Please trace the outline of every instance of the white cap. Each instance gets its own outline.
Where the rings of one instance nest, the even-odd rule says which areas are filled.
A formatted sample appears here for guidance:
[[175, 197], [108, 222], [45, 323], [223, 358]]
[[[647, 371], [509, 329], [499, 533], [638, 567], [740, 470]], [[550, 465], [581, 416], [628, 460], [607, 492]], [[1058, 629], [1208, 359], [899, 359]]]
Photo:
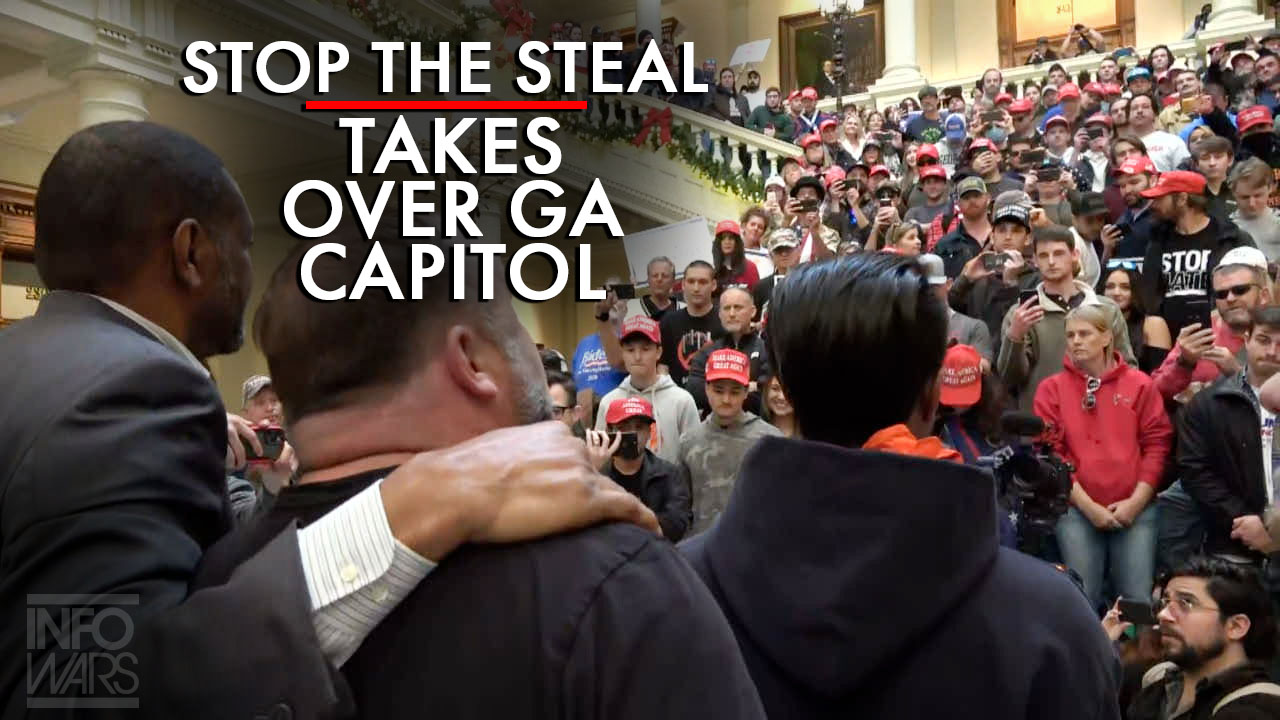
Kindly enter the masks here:
[[1268, 271], [1268, 260], [1262, 251], [1254, 247], [1241, 246], [1231, 250], [1222, 257], [1217, 267], [1224, 267], [1234, 265], [1242, 265], [1257, 268], [1264, 272]]
[[786, 188], [785, 180], [779, 175], [772, 175], [766, 180], [764, 185], [765, 189], [772, 187]]
[[922, 268], [929, 284], [932, 285], [944, 285], [947, 281], [944, 262], [940, 256], [933, 254], [922, 254], [918, 256], [917, 261]]

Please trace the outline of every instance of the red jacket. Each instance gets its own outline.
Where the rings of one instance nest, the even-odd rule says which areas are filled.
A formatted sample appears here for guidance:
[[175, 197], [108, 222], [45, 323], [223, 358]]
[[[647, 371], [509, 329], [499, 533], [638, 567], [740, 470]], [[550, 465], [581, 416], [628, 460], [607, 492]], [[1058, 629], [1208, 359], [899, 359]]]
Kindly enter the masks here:
[[1172, 426], [1166, 414], [1163, 401], [1152, 380], [1138, 369], [1130, 367], [1117, 355], [1117, 365], [1102, 377], [1094, 409], [1086, 410], [1082, 403], [1086, 393], [1086, 377], [1067, 356], [1064, 360], [1064, 370], [1044, 380], [1038, 387], [1034, 401], [1034, 410], [1046, 423], [1056, 451], [1076, 468], [1075, 480], [1093, 500], [1104, 506], [1129, 498], [1140, 481], [1158, 488], [1172, 440]]

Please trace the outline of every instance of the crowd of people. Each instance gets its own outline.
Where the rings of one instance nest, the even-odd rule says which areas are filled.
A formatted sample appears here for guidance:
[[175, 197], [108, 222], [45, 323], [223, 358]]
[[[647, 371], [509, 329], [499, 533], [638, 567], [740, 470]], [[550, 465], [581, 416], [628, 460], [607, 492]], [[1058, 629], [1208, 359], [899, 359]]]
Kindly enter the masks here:
[[[763, 202], [716, 224], [704, 261], [649, 260], [643, 295], [627, 298], [617, 277], [594, 309], [596, 327], [569, 353], [535, 347], [499, 281], [496, 301], [451, 300], [447, 271], [423, 281], [422, 301], [397, 302], [377, 291], [344, 303], [312, 303], [295, 282], [306, 252], [318, 241], [350, 247], [314, 262], [310, 273], [325, 288], [356, 281], [366, 241], [352, 228], [298, 243], [269, 279], [251, 327], [271, 373], [245, 379], [237, 412], [225, 413], [205, 360], [241, 346], [251, 276], [252, 219], [237, 186], [215, 155], [189, 136], [151, 123], [109, 122], [79, 131], [53, 156], [37, 193], [35, 264], [50, 291], [36, 315], [0, 333], [6, 450], [0, 451], [0, 599], [6, 717], [24, 712], [32, 693], [95, 702], [110, 691], [31, 675], [32, 664], [77, 657], [49, 625], [21, 621], [29, 597], [132, 598], [138, 706], [157, 717], [419, 717], [425, 709], [452, 717], [899, 717], [1236, 719], [1280, 717], [1280, 685], [1274, 684], [1280, 545], [1275, 417], [1280, 413], [1280, 219], [1276, 177], [1280, 34], [1238, 54], [1213, 47], [1203, 70], [1178, 67], [1166, 48], [1129, 69], [1101, 54], [1095, 78], [1077, 86], [1058, 65], [1015, 96], [996, 69], [986, 72], [972, 96], [926, 86], [911, 105], [825, 117], [812, 87], [752, 105], [729, 76], [706, 107], [803, 148], [768, 178]], [[1027, 505], [1003, 492], [990, 468], [1017, 439], [1003, 420], [1030, 414], [1044, 422], [1035, 444], [1063, 460], [1070, 476], [1046, 543], [1026, 546]], [[408, 281], [412, 244], [391, 218], [376, 230], [391, 274]], [[480, 284], [478, 257], [462, 256], [468, 281]]]
[[[726, 510], [727, 488], [768, 466], [769, 436], [811, 437], [796, 421], [790, 388], [777, 383], [771, 320], [784, 282], [809, 265], [846, 256], [888, 255], [909, 259], [946, 307], [949, 347], [942, 362], [941, 413], [929, 429], [967, 465], [983, 466], [1005, 441], [998, 419], [1009, 409], [1034, 413], [1049, 426], [1044, 441], [1073, 468], [1068, 508], [1040, 556], [1071, 569], [1092, 609], [1116, 629], [1119, 599], [1166, 604], [1159, 627], [1112, 634], [1131, 671], [1122, 698], [1134, 717], [1170, 717], [1196, 703], [1194, 683], [1181, 682], [1173, 705], [1151, 704], [1149, 686], [1176, 687], [1142, 675], [1161, 658], [1148, 647], [1180, 612], [1162, 597], [1172, 574], [1207, 556], [1230, 577], [1260, 577], [1267, 606], [1280, 601], [1280, 574], [1269, 560], [1280, 548], [1280, 527], [1265, 520], [1280, 487], [1272, 480], [1274, 419], [1280, 400], [1280, 308], [1273, 307], [1280, 254], [1280, 158], [1275, 119], [1280, 78], [1280, 33], [1233, 52], [1214, 46], [1200, 69], [1182, 66], [1164, 46], [1126, 69], [1127, 52], [1100, 56], [1097, 69], [1073, 82], [1059, 64], [1048, 65], [1045, 82], [1007, 88], [998, 69], [986, 72], [968, 101], [959, 88], [920, 90], [917, 111], [908, 102], [882, 112], [853, 107], [838, 117], [817, 111], [818, 90], [765, 91], [763, 106], [748, 106], [728, 119], [802, 147], [765, 181], [765, 202], [716, 225], [708, 258], [681, 269], [662, 256], [649, 262], [649, 295], [629, 303], [610, 298], [596, 307], [600, 327], [569, 358], [546, 352], [552, 386], [574, 398], [587, 418], [599, 401], [595, 430], [577, 429], [603, 459], [624, 428], [608, 421], [614, 404], [648, 397], [645, 441], [660, 458], [667, 513], [675, 497], [687, 519], [682, 537], [699, 536]], [[619, 468], [616, 454], [609, 473], [623, 488], [649, 487]], [[1181, 672], [1204, 679], [1206, 658], [1183, 655]], [[742, 372], [729, 381], [704, 369], [729, 358]], [[581, 362], [596, 343], [608, 348], [602, 372]], [[1240, 677], [1266, 677], [1270, 652], [1246, 656], [1264, 669]], [[714, 92], [734, 96], [731, 70]], [[851, 369], [830, 371], [826, 379], [863, 377]], [[691, 283], [700, 290], [692, 302], [680, 289]], [[1000, 536], [1015, 546], [1016, 528]]]

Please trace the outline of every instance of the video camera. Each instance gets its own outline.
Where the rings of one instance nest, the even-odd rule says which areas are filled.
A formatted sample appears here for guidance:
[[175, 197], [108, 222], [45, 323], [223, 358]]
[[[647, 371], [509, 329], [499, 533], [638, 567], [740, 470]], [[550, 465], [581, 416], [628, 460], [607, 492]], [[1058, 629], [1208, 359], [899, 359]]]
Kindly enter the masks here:
[[1074, 468], [1053, 452], [1044, 437], [1046, 429], [1044, 420], [1028, 412], [1010, 411], [1001, 416], [1001, 430], [1010, 443], [996, 450], [992, 456], [979, 458], [979, 464], [992, 469], [1001, 505], [1009, 510], [1017, 532], [1018, 550], [1033, 555], [1039, 555], [1044, 541], [1053, 532], [1060, 517], [1067, 512]]

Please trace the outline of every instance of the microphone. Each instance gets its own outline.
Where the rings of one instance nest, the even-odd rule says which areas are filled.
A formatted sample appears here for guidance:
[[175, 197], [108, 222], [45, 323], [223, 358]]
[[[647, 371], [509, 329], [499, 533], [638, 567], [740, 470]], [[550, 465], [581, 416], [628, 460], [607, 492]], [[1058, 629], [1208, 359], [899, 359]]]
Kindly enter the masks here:
[[1007, 411], [1002, 414], [1000, 420], [1001, 431], [1007, 436], [1022, 437], [1037, 437], [1045, 431], [1045, 422], [1039, 417], [1032, 413], [1023, 411]]

